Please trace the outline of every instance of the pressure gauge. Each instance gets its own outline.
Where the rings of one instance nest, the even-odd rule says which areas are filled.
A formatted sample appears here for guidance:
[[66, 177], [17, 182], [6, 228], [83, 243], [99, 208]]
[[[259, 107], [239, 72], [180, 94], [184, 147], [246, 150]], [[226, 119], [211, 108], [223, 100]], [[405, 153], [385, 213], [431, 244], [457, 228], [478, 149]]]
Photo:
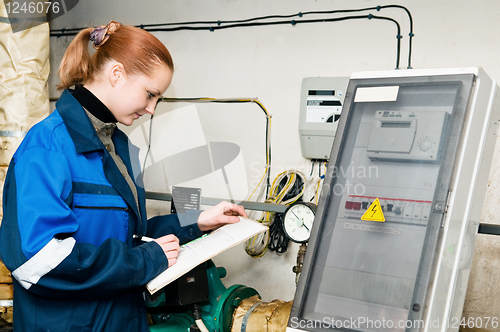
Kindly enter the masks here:
[[303, 202], [299, 202], [290, 206], [285, 212], [283, 219], [283, 229], [287, 237], [294, 242], [299, 243], [303, 243], [309, 240], [315, 215], [316, 209], [316, 205], [311, 203]]

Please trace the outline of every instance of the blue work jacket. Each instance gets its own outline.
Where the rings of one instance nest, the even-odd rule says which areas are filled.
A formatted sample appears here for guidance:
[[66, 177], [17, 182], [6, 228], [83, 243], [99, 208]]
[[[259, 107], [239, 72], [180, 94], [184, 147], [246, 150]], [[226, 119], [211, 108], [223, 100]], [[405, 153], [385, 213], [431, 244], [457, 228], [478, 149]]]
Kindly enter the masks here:
[[[137, 185], [139, 207], [137, 206], [132, 191], [110, 155], [103, 145], [84, 110], [67, 89], [56, 103], [56, 111], [31, 129], [12, 158], [5, 180], [3, 202], [3, 218], [0, 230], [0, 257], [12, 273], [14, 286], [14, 328], [16, 332], [55, 331], [148, 331], [143, 294], [145, 284], [168, 267], [168, 261], [160, 246], [156, 242], [140, 243], [132, 236], [136, 234], [155, 238], [168, 234], [175, 234], [182, 244], [203, 234], [196, 224], [200, 211], [189, 211], [186, 217], [188, 226], [181, 227], [177, 215], [158, 216], [147, 220], [146, 215], [144, 189]], [[130, 141], [123, 132], [116, 128], [112, 138], [116, 151], [132, 174]]]

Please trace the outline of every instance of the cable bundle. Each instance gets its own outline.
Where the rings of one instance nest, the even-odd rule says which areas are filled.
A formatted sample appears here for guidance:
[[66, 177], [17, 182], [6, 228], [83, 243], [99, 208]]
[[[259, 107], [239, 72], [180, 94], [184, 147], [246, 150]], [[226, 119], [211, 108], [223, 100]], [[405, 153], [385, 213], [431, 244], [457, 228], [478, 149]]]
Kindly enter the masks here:
[[[326, 175], [328, 162], [320, 160], [316, 160], [312, 159], [311, 177], [313, 174], [314, 163], [318, 162], [318, 179], [316, 180], [314, 195], [311, 197], [310, 202], [313, 202], [313, 199], [316, 205], [318, 204], [320, 191], [320, 186]], [[324, 174], [321, 172], [322, 166], [324, 166], [325, 170], [324, 169]]]
[[[253, 257], [261, 257], [266, 253], [267, 249], [280, 253], [284, 253], [287, 249], [289, 240], [285, 235], [282, 226], [282, 220], [283, 214], [268, 212], [264, 212], [258, 221], [269, 227], [269, 231], [260, 234], [252, 238], [247, 241], [245, 249], [248, 254]], [[279, 174], [273, 181], [272, 185], [269, 191], [269, 196], [266, 200], [265, 203], [284, 204], [289, 205], [301, 199], [305, 191], [306, 185], [306, 180], [304, 175], [297, 171], [289, 170]]]

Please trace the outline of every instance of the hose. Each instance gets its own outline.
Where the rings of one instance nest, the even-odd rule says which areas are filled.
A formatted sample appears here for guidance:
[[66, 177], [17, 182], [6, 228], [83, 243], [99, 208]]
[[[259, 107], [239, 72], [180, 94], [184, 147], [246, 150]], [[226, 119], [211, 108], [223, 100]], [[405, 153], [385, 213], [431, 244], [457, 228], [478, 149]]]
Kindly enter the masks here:
[[200, 319], [196, 319], [198, 320], [195, 320], [196, 325], [197, 325], [201, 332], [209, 332], [209, 331], [206, 327], [202, 320]]

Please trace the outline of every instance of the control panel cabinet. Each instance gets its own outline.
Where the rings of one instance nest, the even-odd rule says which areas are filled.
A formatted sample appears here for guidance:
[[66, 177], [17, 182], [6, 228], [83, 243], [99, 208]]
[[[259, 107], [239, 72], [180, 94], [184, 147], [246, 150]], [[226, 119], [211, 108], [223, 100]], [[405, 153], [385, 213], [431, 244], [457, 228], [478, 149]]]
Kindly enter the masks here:
[[[500, 114], [496, 83], [479, 68], [412, 70], [355, 73], [350, 80], [320, 199], [302, 272], [295, 297], [287, 331], [321, 331], [332, 329], [347, 331], [457, 331], [461, 317], [476, 235], [479, 225], [496, 138], [496, 131]], [[369, 219], [372, 211], [384, 219]]]

